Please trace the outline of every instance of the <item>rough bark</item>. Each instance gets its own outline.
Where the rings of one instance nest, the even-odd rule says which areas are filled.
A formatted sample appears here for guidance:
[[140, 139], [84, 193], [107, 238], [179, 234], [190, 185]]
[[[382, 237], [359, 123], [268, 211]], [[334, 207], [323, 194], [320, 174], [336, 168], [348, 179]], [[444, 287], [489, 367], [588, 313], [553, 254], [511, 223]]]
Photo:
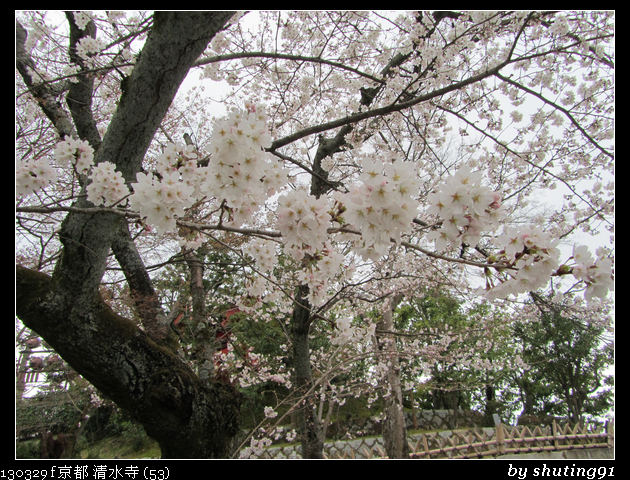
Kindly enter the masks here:
[[[92, 96], [94, 85], [94, 75], [80, 74], [77, 78], [78, 82], [70, 82], [69, 88], [66, 97], [66, 102], [71, 112], [74, 123], [77, 128], [77, 133], [80, 138], [87, 141], [95, 151], [100, 147], [101, 139], [96, 122], [92, 113]], [[83, 66], [83, 61], [76, 52], [76, 46], [81, 38], [88, 37], [96, 38], [97, 29], [94, 22], [90, 21], [86, 26], [85, 30], [79, 29], [74, 20], [74, 15], [71, 11], [66, 13], [70, 29], [70, 37], [69, 56], [72, 62], [80, 66]]]
[[[298, 397], [302, 397], [311, 387], [313, 382], [310, 355], [309, 335], [310, 327], [310, 305], [305, 297], [308, 293], [308, 285], [298, 286], [296, 299], [299, 303], [295, 303], [291, 324], [291, 331], [293, 346], [294, 379]], [[303, 458], [323, 458], [323, 448], [322, 427], [317, 415], [317, 407], [313, 395], [308, 395], [296, 408]]]
[[[293, 347], [294, 377], [298, 397], [302, 397], [312, 386], [313, 382], [310, 355], [309, 334], [311, 323], [311, 307], [307, 299], [309, 288], [306, 284], [296, 288], [296, 302], [294, 306], [291, 324], [291, 331]], [[297, 406], [297, 414], [303, 458], [323, 458], [323, 432], [321, 422], [317, 414], [317, 406], [312, 395], [308, 396]], [[313, 165], [314, 174], [311, 180], [311, 195], [318, 198], [329, 190], [332, 185], [328, 180], [328, 172], [321, 168], [321, 163], [324, 158], [338, 152], [341, 147], [345, 145], [345, 137], [351, 130], [350, 125], [341, 129], [336, 136], [330, 139], [320, 137], [320, 141]]]
[[174, 333], [165, 321], [160, 321], [164, 316], [160, 301], [140, 255], [132, 238], [126, 222], [122, 222], [113, 236], [111, 247], [115, 257], [124, 273], [134, 305], [136, 314], [145, 331], [153, 341], [174, 351], [178, 349], [179, 344]]
[[[383, 437], [386, 451], [389, 458], [409, 458], [409, 446], [407, 440], [407, 431], [402, 399], [401, 374], [399, 359], [395, 339], [392, 334], [387, 334], [379, 343], [379, 350], [387, 355], [386, 359], [388, 367], [384, 387], [389, 394], [383, 399], [384, 405]], [[393, 312], [404, 296], [399, 294], [392, 298], [387, 304], [383, 313], [382, 329], [386, 331], [393, 331]]]
[[27, 326], [38, 333], [72, 366], [102, 392], [144, 425], [146, 432], [160, 444], [163, 458], [209, 458], [227, 456], [230, 438], [238, 432], [240, 422], [239, 395], [231, 386], [218, 382], [203, 382], [171, 351], [158, 345], [130, 321], [116, 314], [101, 300], [77, 303], [72, 293], [62, 293], [56, 288], [54, 280], [47, 275], [16, 266], [16, 299], [17, 313]]
[[57, 99], [59, 93], [58, 89], [53, 88], [50, 84], [42, 83], [35, 73], [36, 69], [36, 64], [25, 48], [25, 44], [27, 37], [27, 31], [16, 19], [16, 67], [29, 91], [38, 101], [40, 107], [46, 116], [55, 127], [61, 138], [68, 136], [76, 136], [76, 130], [69, 115], [61, 107]]
[[[213, 458], [227, 456], [231, 438], [238, 432], [240, 424], [239, 395], [231, 386], [215, 381], [201, 381], [173, 351], [159, 344], [129, 320], [116, 315], [100, 298], [99, 287], [111, 246], [131, 283], [143, 294], [149, 310], [157, 308], [151, 294], [150, 281], [125, 235], [126, 227], [124, 218], [104, 213], [87, 214], [71, 213], [63, 221], [59, 234], [63, 249], [52, 277], [16, 265], [16, 313], [25, 325], [39, 334], [76, 370], [104, 394], [130, 413], [160, 445], [163, 458]], [[134, 180], [150, 142], [188, 71], [212, 38], [227, 23], [233, 12], [157, 12], [154, 17], [154, 26], [146, 41], [141, 58], [128, 79], [125, 90], [106, 133], [95, 154], [95, 162], [111, 161], [128, 181]], [[90, 136], [92, 131], [90, 111], [74, 105], [71, 109], [77, 132]], [[57, 113], [63, 109], [57, 104], [48, 103], [53, 123], [59, 127]], [[60, 134], [68, 131], [66, 115], [58, 130]], [[17, 29], [16, 44], [25, 39], [24, 32]], [[74, 204], [79, 207], [92, 206], [84, 198]], [[21, 59], [26, 65], [30, 60], [22, 53]], [[44, 89], [39, 93], [46, 95], [50, 93]]]

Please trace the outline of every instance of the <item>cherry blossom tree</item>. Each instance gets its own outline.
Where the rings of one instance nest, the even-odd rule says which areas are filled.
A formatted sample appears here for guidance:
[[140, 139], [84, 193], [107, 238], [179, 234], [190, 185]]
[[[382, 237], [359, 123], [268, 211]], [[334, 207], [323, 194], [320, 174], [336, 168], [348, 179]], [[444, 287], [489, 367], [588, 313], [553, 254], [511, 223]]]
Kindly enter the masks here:
[[[614, 14], [607, 12], [212, 12], [107, 12], [65, 12], [65, 19], [46, 12], [19, 12], [16, 19], [16, 233], [16, 312], [22, 323], [45, 339], [75, 370], [139, 421], [161, 446], [163, 457], [198, 458], [227, 456], [240, 424], [238, 382], [248, 382], [253, 372], [261, 379], [293, 385], [303, 457], [321, 458], [323, 437], [314, 392], [355, 359], [392, 354], [390, 348], [365, 348], [375, 335], [393, 336], [390, 321], [382, 334], [363, 312], [373, 304], [392, 315], [392, 306], [425, 288], [442, 284], [471, 302], [484, 301], [507, 307], [531, 292], [548, 290], [571, 299], [583, 294], [585, 310], [608, 300], [614, 283], [612, 237], [594, 252], [574, 239], [577, 231], [591, 235], [613, 230]], [[215, 366], [235, 362], [233, 354], [217, 361], [214, 326], [208, 315], [202, 252], [221, 247], [235, 256], [243, 291], [224, 300], [257, 322], [278, 322], [283, 326], [293, 363], [293, 374], [245, 362], [230, 380], [219, 375]], [[183, 303], [166, 307], [154, 285], [155, 271], [175, 261], [188, 265], [196, 358], [188, 357], [172, 327]], [[343, 361], [331, 362], [316, 380], [309, 338], [315, 330], [328, 333]], [[560, 190], [557, 203], [523, 224], [525, 206]], [[102, 298], [103, 285], [127, 282], [128, 303]], [[440, 151], [451, 140], [462, 144], [458, 156], [447, 161]], [[216, 118], [208, 111], [218, 100], [226, 112]], [[217, 82], [230, 88], [222, 98], [215, 96]], [[418, 344], [410, 343], [406, 355], [420, 354]], [[184, 91], [184, 79], [196, 85]]]

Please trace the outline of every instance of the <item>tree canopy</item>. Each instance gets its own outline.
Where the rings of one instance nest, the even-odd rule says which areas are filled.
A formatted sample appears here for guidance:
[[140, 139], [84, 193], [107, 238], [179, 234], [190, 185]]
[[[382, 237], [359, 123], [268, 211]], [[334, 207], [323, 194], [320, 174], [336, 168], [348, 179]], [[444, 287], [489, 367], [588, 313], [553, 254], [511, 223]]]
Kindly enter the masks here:
[[[136, 420], [159, 442], [163, 457], [210, 458], [233, 455], [240, 422], [241, 389], [258, 382], [273, 382], [290, 391], [304, 457], [321, 457], [322, 413], [318, 400], [376, 390], [397, 398], [389, 411], [396, 412], [402, 399], [382, 382], [399, 383], [393, 357], [426, 360], [463, 344], [469, 351], [448, 355], [451, 371], [491, 368], [490, 341], [498, 331], [496, 311], [507, 321], [531, 322], [536, 308], [559, 306], [585, 328], [609, 329], [612, 325], [614, 240], [614, 13], [601, 11], [265, 12], [16, 12], [16, 316], [48, 343], [71, 367]], [[474, 322], [454, 321], [457, 331], [438, 325], [448, 308], [433, 308], [435, 318], [421, 326], [393, 321], [395, 309], [437, 290], [475, 314]], [[345, 390], [340, 379], [367, 360], [362, 377]], [[419, 331], [433, 341], [396, 341]], [[469, 342], [468, 331], [489, 332], [485, 341]], [[252, 437], [250, 449], [264, 445]]]

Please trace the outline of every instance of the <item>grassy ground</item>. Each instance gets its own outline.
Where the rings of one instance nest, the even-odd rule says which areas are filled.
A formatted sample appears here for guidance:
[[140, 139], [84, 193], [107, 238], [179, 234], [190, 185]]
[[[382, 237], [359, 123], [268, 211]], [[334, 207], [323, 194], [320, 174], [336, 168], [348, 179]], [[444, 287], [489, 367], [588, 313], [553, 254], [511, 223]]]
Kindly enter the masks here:
[[127, 459], [152, 458], [160, 458], [161, 452], [158, 443], [148, 437], [144, 437], [140, 442], [139, 439], [132, 439], [117, 437], [109, 437], [86, 447], [80, 450], [80, 456], [84, 459], [110, 459], [114, 458]]
[[[151, 458], [159, 458], [161, 454], [158, 444], [153, 440], [147, 437], [139, 439], [126, 438], [122, 436], [114, 436], [89, 444], [84, 441], [78, 445], [74, 458], [89, 459], [128, 459]], [[16, 448], [16, 458], [39, 458], [39, 440], [29, 440], [18, 444]]]

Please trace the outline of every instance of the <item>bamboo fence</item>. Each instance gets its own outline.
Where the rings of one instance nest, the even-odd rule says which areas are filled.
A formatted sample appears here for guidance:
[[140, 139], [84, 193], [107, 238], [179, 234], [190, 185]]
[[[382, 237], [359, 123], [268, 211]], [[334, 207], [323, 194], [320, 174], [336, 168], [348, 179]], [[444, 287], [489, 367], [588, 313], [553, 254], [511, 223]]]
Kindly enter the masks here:
[[561, 428], [554, 420], [552, 426], [540, 427], [507, 427], [502, 424], [498, 424], [495, 429], [471, 430], [464, 432], [454, 432], [450, 437], [437, 436], [429, 437], [425, 435], [412, 445], [410, 457], [418, 459], [441, 458], [461, 459], [524, 453], [557, 451], [577, 449], [604, 448], [614, 448], [614, 421], [607, 422], [603, 432], [601, 426], [591, 430], [586, 426], [579, 423], [573, 426], [568, 424]]

